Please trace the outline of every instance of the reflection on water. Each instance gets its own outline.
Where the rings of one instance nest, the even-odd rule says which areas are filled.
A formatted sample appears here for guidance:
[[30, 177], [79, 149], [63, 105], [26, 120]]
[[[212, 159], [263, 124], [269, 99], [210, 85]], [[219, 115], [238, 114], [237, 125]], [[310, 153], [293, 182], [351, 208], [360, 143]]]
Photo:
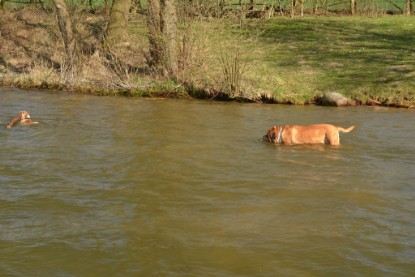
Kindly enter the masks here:
[[[59, 275], [92, 276], [101, 275], [238, 276], [313, 275], [408, 276], [415, 271], [414, 179], [415, 175], [414, 111], [392, 109], [299, 107], [178, 100], [149, 101], [141, 99], [84, 96], [46, 92], [26, 92], [2, 87], [0, 91], [0, 156], [0, 275]], [[323, 122], [332, 123], [345, 127], [356, 124], [354, 132], [341, 135], [341, 147], [317, 146], [281, 146], [262, 142], [261, 138], [269, 127], [275, 124], [309, 124]], [[5, 123], [19, 110], [28, 110], [39, 125], [5, 129]]]

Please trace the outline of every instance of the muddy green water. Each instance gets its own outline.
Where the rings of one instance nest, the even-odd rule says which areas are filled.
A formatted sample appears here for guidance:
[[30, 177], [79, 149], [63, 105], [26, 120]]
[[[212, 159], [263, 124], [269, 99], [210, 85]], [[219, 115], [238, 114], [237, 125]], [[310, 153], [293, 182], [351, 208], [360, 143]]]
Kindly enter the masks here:
[[[303, 107], [257, 104], [224, 103], [189, 100], [168, 100], [152, 101], [141, 99], [86, 96], [0, 88], [0, 260], [0, 276], [411, 276], [415, 270], [415, 112], [398, 109]], [[341, 136], [342, 147], [318, 146], [277, 146], [260, 141], [263, 134], [274, 124], [308, 124], [325, 122], [347, 127], [355, 123], [357, 129]], [[39, 125], [5, 129], [6, 122], [19, 110], [28, 110]]]

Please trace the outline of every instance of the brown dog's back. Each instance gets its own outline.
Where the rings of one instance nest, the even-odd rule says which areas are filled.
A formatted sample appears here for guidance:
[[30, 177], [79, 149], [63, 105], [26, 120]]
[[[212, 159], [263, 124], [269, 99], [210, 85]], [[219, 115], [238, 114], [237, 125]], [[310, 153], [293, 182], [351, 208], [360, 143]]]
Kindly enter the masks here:
[[270, 129], [264, 137], [268, 141], [276, 143], [293, 144], [320, 144], [318, 143], [328, 144], [336, 146], [340, 145], [339, 132], [347, 133], [353, 130], [356, 126], [351, 126], [348, 128], [344, 128], [336, 126], [329, 124], [316, 124], [308, 126], [296, 125], [274, 126]]

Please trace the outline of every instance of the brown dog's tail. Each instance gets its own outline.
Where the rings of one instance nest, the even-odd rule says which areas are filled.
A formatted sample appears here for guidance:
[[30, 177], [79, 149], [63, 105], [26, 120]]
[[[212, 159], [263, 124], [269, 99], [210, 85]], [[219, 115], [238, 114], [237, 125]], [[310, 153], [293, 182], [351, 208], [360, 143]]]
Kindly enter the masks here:
[[346, 129], [341, 127], [337, 127], [337, 130], [342, 132], [347, 133], [353, 130], [355, 127], [353, 124], [351, 127], [350, 125], [350, 127]]

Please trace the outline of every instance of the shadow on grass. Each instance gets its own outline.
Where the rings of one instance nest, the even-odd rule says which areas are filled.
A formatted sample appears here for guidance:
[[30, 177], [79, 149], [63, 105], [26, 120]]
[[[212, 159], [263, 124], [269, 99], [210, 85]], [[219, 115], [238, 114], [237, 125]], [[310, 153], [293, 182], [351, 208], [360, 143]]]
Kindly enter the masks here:
[[274, 53], [270, 53], [268, 59], [276, 60], [275, 66], [284, 70], [298, 70], [306, 66], [319, 73], [319, 82], [318, 86], [322, 91], [335, 90], [346, 93], [364, 88], [369, 90], [385, 86], [394, 85], [398, 82], [406, 82], [415, 85], [415, 27], [415, 21], [411, 18], [402, 17], [368, 18], [349, 18], [308, 18], [291, 20], [279, 19], [267, 22], [265, 30], [260, 37], [262, 43], [280, 44], [278, 50]]

